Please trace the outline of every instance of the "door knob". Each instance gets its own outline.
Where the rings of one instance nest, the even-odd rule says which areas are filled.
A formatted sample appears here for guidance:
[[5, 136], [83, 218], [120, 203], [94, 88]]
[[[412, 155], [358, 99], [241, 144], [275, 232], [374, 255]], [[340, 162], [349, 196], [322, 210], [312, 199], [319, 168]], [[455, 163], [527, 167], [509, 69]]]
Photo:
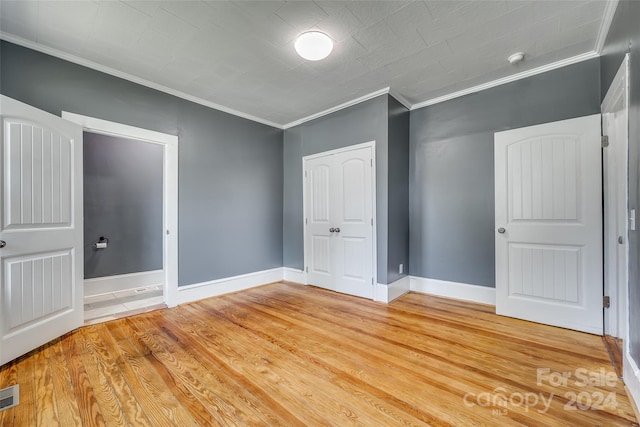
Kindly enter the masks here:
[[623, 244], [624, 242], [623, 236], [618, 236], [618, 239], [617, 240], [619, 244]]
[[4, 240], [0, 240], [0, 248], [4, 248], [6, 246], [6, 242]]
[[334, 231], [338, 233], [340, 232], [340, 228], [338, 226], [337, 229], [336, 227]]
[[330, 233], [333, 233], [335, 230], [335, 228], [331, 227], [329, 230]]
[[506, 232], [506, 229], [502, 227], [501, 227], [497, 229], [498, 233], [503, 234]]

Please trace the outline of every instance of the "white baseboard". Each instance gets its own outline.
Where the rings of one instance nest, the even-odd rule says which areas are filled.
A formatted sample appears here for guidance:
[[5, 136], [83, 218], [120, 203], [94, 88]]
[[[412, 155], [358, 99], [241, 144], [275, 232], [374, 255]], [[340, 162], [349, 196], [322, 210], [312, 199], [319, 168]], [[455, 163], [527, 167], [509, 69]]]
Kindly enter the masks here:
[[178, 304], [181, 304], [224, 294], [235, 292], [270, 283], [278, 282], [283, 280], [283, 269], [280, 267], [272, 269], [261, 271], [225, 278], [184, 286], [178, 287]]
[[84, 297], [115, 292], [154, 285], [164, 284], [165, 280], [164, 270], [156, 270], [154, 271], [125, 274], [88, 279], [84, 279]]
[[386, 285], [377, 283], [374, 289], [374, 301], [389, 303], [410, 291], [410, 276], [405, 276], [390, 284]]
[[495, 288], [441, 280], [419, 277], [411, 276], [410, 283], [410, 290], [417, 292], [439, 296], [493, 305], [496, 303], [496, 295]]
[[283, 267], [283, 280], [286, 281], [302, 284], [307, 284], [307, 280], [306, 273], [302, 270], [287, 267]]
[[[388, 303], [411, 291], [488, 304], [495, 305], [495, 289], [481, 286], [412, 276], [406, 276], [388, 285], [380, 284], [375, 284], [373, 300]], [[266, 284], [284, 280], [296, 283], [307, 284], [306, 275], [303, 271], [287, 267], [283, 267], [226, 278], [180, 287], [178, 289], [178, 305], [188, 302], [239, 291]]]
[[630, 396], [634, 401], [636, 408], [640, 408], [640, 370], [635, 362], [629, 353], [626, 353], [623, 362], [623, 380], [631, 396]]

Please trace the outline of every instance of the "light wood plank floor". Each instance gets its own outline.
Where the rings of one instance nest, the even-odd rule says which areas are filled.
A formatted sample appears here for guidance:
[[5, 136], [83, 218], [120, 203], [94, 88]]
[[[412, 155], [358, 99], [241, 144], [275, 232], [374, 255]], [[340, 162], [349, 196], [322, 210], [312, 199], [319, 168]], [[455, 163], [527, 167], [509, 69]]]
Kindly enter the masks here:
[[[0, 368], [0, 388], [19, 382], [21, 389], [20, 406], [0, 412], [0, 426], [172, 426], [247, 425], [320, 426], [470, 425], [589, 426], [637, 425], [621, 380], [605, 374], [614, 372], [601, 337], [495, 316], [493, 307], [410, 293], [387, 305], [304, 286], [281, 283], [82, 328]], [[580, 385], [589, 373], [594, 384]]]

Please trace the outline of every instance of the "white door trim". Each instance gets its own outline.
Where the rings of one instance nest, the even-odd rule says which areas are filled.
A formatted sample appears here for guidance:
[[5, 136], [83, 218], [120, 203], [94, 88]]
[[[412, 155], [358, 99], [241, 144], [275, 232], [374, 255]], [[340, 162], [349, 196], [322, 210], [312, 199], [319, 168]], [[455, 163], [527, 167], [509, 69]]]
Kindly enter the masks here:
[[62, 118], [80, 125], [87, 131], [114, 136], [118, 136], [140, 140], [151, 143], [159, 144], [164, 146], [164, 163], [163, 167], [165, 180], [163, 194], [163, 217], [164, 221], [163, 229], [170, 234], [165, 234], [163, 241], [163, 262], [165, 273], [165, 283], [164, 294], [165, 302], [168, 307], [175, 307], [178, 302], [178, 161], [178, 140], [177, 136], [82, 115], [63, 111]]
[[[626, 344], [628, 340], [628, 277], [629, 255], [628, 239], [629, 235], [628, 208], [628, 122], [629, 96], [629, 53], [624, 59], [609, 88], [601, 105], [603, 120], [603, 135], [606, 130], [605, 118], [608, 114], [615, 113], [616, 106], [622, 97], [624, 105], [623, 109], [625, 128], [625, 132], [621, 141], [616, 141], [609, 135], [610, 147], [604, 149], [606, 154], [616, 149], [621, 150], [622, 162], [616, 167], [624, 167], [623, 173], [627, 178], [624, 189], [624, 217], [620, 218], [614, 206], [609, 203], [605, 203], [605, 235], [608, 239], [604, 244], [605, 256], [605, 282], [604, 291], [611, 299], [611, 304], [609, 309], [605, 311], [606, 320], [605, 325], [605, 333], [623, 339]], [[626, 225], [624, 232], [624, 259], [618, 260], [618, 247], [612, 240], [619, 234], [618, 221]], [[619, 277], [614, 287], [612, 283], [612, 269], [617, 270], [620, 260], [623, 264], [622, 268], [626, 273], [621, 281]], [[606, 161], [603, 161], [603, 175], [609, 169]], [[604, 194], [605, 200], [609, 198], [609, 194]]]
[[302, 219], [303, 227], [303, 236], [304, 264], [303, 268], [304, 284], [309, 285], [308, 280], [307, 269], [308, 265], [307, 252], [307, 231], [305, 223], [305, 219], [307, 216], [307, 192], [305, 183], [306, 165], [306, 161], [309, 160], [326, 156], [370, 147], [373, 161], [372, 168], [372, 201], [373, 207], [372, 212], [373, 220], [372, 241], [373, 249], [372, 253], [373, 279], [373, 287], [377, 282], [377, 214], [376, 209], [377, 205], [376, 198], [377, 181], [376, 166], [377, 162], [376, 153], [376, 141], [370, 141], [363, 143], [348, 146], [302, 157], [302, 169], [303, 195], [303, 215]]

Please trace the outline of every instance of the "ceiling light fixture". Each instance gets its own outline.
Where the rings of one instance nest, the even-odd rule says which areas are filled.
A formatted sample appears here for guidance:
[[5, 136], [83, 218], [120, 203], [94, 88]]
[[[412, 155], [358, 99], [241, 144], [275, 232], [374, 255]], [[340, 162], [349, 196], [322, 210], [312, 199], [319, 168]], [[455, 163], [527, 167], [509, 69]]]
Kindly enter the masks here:
[[522, 52], [518, 52], [509, 56], [507, 59], [510, 64], [516, 64], [524, 60], [524, 55], [526, 55]]
[[331, 52], [333, 48], [333, 43], [329, 36], [324, 33], [317, 31], [311, 31], [300, 34], [297, 38], [294, 45], [297, 53], [306, 60], [315, 61], [321, 60], [327, 57]]

